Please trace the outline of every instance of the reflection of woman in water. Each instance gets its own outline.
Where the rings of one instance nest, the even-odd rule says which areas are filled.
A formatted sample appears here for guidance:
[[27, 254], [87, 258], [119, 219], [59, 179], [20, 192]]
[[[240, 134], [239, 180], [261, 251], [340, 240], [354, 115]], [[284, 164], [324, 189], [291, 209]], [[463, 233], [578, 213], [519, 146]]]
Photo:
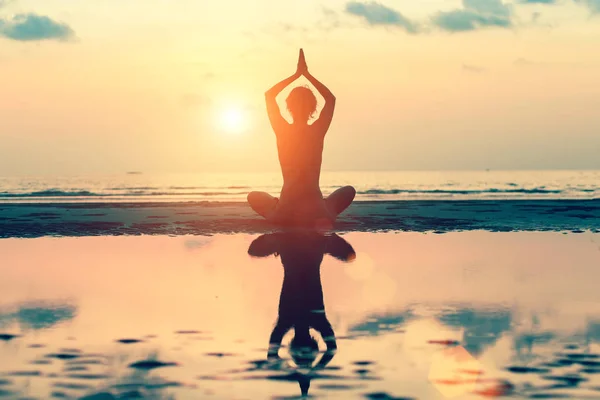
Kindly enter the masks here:
[[[268, 359], [275, 363], [281, 360], [278, 353], [284, 336], [290, 330], [294, 329], [294, 335], [290, 345], [290, 353], [295, 364], [300, 368], [312, 370], [324, 368], [332, 359], [337, 348], [334, 332], [325, 314], [320, 272], [321, 263], [325, 253], [343, 261], [352, 261], [355, 257], [355, 253], [351, 245], [337, 235], [326, 236], [315, 232], [283, 232], [263, 235], [253, 241], [248, 251], [251, 256], [266, 257], [273, 254], [280, 256], [284, 269], [284, 277], [279, 306], [279, 317], [270, 337]], [[314, 366], [319, 350], [318, 342], [309, 332], [310, 328], [316, 330], [321, 336], [328, 349]], [[307, 394], [310, 383], [310, 377], [296, 372], [295, 377], [300, 384], [303, 394]]]
[[[264, 192], [251, 192], [248, 196], [249, 205], [260, 215], [275, 223], [287, 225], [329, 225], [352, 203], [356, 190], [350, 186], [339, 188], [324, 200], [319, 184], [324, 139], [332, 120], [335, 106], [335, 97], [328, 88], [311, 75], [308, 71], [303, 52], [301, 49], [296, 73], [273, 87], [265, 93], [268, 114], [273, 129], [276, 135], [278, 154], [284, 181], [279, 200]], [[303, 74], [324, 98], [326, 102], [317, 120], [309, 126], [308, 121], [316, 111], [317, 103], [316, 97], [308, 87], [297, 87], [293, 89], [286, 100], [288, 109], [294, 121], [290, 125], [281, 115], [276, 99], [277, 95], [286, 87]]]

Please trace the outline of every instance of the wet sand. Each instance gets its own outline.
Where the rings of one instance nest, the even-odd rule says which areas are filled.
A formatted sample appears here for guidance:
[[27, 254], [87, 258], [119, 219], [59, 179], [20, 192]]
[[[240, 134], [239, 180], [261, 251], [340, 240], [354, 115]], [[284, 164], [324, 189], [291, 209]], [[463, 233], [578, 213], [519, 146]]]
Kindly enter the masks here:
[[[91, 399], [137, 398], [160, 399], [293, 399], [305, 391], [315, 398], [366, 399], [481, 399], [490, 397], [600, 399], [600, 235], [589, 232], [565, 235], [557, 232], [491, 232], [471, 231], [439, 235], [414, 232], [375, 233], [355, 232], [341, 235], [342, 242], [311, 238], [309, 242], [269, 235], [257, 240], [258, 235], [77, 237], [0, 240], [0, 399], [82, 398]], [[284, 277], [294, 265], [281, 266], [290, 254], [317, 268], [318, 281], [306, 280], [306, 285], [322, 285], [323, 312], [334, 331], [338, 349], [322, 368], [304, 365], [290, 355], [290, 331], [283, 339], [278, 360], [267, 359], [269, 339], [286, 298], [281, 294]], [[326, 354], [324, 341], [316, 331], [311, 331], [320, 345], [314, 364]]]
[[[82, 203], [46, 204], [32, 203], [14, 204], [0, 203], [0, 238], [54, 236], [151, 235], [209, 235], [221, 233], [263, 233], [274, 229], [252, 211], [245, 202], [139, 203]], [[476, 200], [444, 201], [373, 201], [355, 202], [339, 219], [333, 229], [342, 232], [412, 231], [421, 232], [447, 232], [476, 230], [499, 231], [531, 231], [600, 232], [600, 200]]]

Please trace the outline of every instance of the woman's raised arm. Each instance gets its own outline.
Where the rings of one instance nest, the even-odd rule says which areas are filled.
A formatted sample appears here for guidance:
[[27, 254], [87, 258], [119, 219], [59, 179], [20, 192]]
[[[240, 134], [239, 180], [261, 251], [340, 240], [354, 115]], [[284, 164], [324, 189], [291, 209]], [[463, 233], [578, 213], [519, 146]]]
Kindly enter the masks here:
[[307, 71], [304, 74], [309, 82], [314, 85], [320, 94], [324, 97], [325, 101], [325, 105], [322, 110], [318, 120], [313, 123], [313, 126], [317, 129], [324, 135], [327, 131], [332, 121], [333, 116], [335, 108], [336, 99], [332, 92], [323, 84], [314, 77]]
[[297, 70], [296, 73], [276, 84], [265, 93], [266, 105], [269, 118], [272, 127], [276, 134], [280, 132], [289, 125], [287, 121], [282, 116], [278, 105], [276, 99], [280, 92], [287, 87], [287, 86], [300, 77], [300, 74]]

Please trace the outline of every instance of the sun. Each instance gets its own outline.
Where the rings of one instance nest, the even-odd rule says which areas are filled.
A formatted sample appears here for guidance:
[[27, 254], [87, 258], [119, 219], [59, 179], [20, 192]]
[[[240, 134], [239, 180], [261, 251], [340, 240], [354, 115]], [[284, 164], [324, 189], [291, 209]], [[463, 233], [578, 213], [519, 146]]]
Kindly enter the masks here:
[[223, 131], [227, 133], [231, 133], [238, 134], [244, 132], [248, 127], [247, 116], [243, 109], [239, 107], [233, 106], [229, 106], [220, 110], [218, 117], [217, 124], [218, 128]]

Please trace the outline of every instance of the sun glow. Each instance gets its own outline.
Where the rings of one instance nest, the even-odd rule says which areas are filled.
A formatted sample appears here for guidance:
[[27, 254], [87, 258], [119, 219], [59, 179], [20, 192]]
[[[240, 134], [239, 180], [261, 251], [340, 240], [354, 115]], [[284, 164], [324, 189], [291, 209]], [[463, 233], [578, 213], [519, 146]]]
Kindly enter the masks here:
[[248, 127], [248, 119], [246, 113], [241, 108], [233, 106], [229, 106], [222, 109], [219, 114], [217, 122], [217, 125], [219, 129], [227, 133], [234, 133], [236, 134], [244, 132]]

